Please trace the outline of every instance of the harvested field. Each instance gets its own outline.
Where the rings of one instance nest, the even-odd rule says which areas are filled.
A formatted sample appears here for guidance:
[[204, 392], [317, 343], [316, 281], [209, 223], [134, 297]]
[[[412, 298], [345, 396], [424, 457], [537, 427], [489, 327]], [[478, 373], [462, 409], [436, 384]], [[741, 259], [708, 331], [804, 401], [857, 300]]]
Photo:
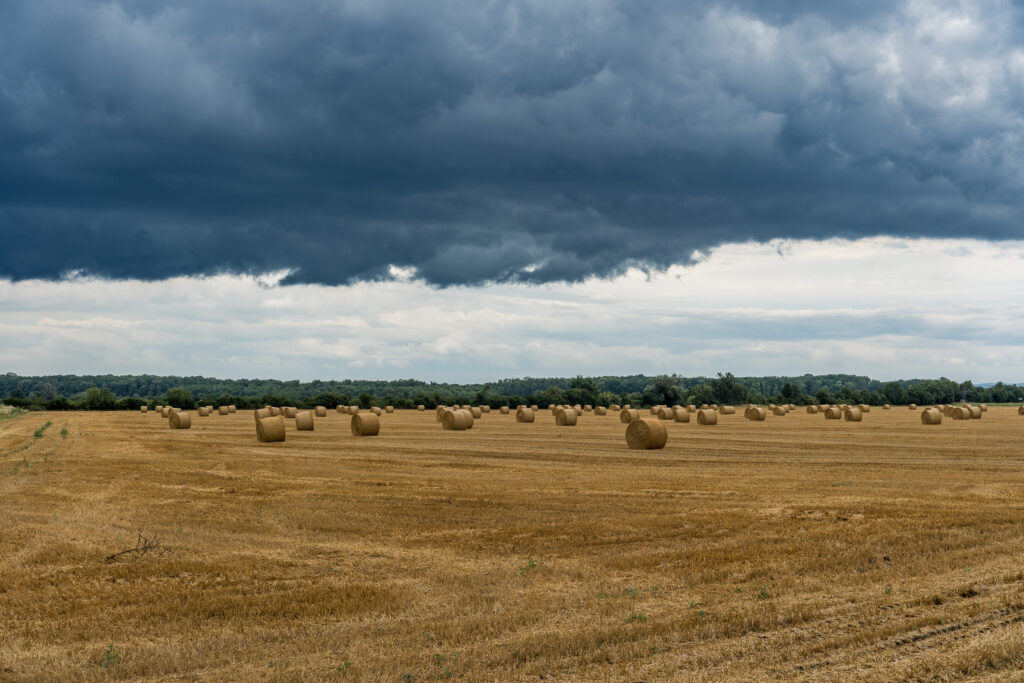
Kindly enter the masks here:
[[194, 421], [190, 430], [170, 430], [157, 413], [40, 413], [0, 420], [0, 616], [0, 680], [548, 680], [571, 681], [948, 679], [1007, 676], [1024, 668], [1024, 422], [1013, 407], [990, 407], [983, 418], [924, 426], [915, 411], [874, 411], [857, 424], [799, 412], [758, 422], [723, 414], [714, 429], [665, 420], [669, 443], [660, 451], [629, 450], [618, 416], [584, 413], [575, 429], [558, 428], [548, 412], [529, 425], [494, 411], [465, 431], [444, 431], [431, 412], [401, 411], [380, 416], [380, 437], [353, 437], [348, 414], [328, 413], [307, 433], [288, 423], [286, 443], [258, 443], [249, 411]]

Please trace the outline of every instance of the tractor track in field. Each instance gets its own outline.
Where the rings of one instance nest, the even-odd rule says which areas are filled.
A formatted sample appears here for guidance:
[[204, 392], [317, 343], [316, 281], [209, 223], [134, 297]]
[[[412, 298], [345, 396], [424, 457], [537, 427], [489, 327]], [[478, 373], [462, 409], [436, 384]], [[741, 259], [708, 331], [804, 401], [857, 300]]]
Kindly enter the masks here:
[[[1024, 623], [1024, 606], [1005, 606], [977, 617], [931, 627], [918, 628], [896, 635], [883, 638], [864, 646], [844, 649], [838, 657], [826, 657], [805, 661], [789, 668], [786, 676], [814, 675], [817, 670], [856, 664], [860, 670], [890, 665], [894, 659], [910, 654], [919, 655], [926, 652], [947, 647], [952, 643], [972, 639], [996, 631]], [[889, 609], [901, 606], [896, 604]]]

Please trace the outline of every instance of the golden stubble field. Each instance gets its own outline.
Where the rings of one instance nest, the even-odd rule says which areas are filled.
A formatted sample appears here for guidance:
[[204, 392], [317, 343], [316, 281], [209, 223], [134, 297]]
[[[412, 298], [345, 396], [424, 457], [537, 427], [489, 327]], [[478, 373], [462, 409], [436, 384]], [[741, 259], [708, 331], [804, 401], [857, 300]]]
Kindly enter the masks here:
[[[906, 408], [875, 409], [858, 425], [798, 412], [756, 423], [725, 415], [716, 427], [669, 423], [669, 445], [660, 452], [629, 451], [617, 415], [584, 415], [577, 427], [557, 427], [547, 410], [532, 425], [492, 412], [467, 432], [443, 432], [432, 412], [383, 415], [380, 438], [352, 438], [347, 417], [330, 412], [310, 434], [290, 430], [284, 444], [257, 444], [251, 412], [194, 419], [191, 431], [171, 431], [157, 414], [38, 413], [0, 422], [0, 680], [173, 680], [558, 681], [1007, 679], [1024, 669], [1024, 420], [1014, 409], [992, 407], [982, 419], [926, 427]], [[139, 530], [161, 546], [151, 553], [105, 557], [135, 546]]]

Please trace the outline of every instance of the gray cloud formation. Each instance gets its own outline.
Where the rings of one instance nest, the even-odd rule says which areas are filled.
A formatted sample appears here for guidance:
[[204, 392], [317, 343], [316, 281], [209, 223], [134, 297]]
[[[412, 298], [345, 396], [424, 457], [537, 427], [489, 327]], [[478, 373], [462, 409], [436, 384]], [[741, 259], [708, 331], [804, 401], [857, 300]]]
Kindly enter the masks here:
[[430, 283], [573, 280], [638, 264], [658, 267], [687, 261], [694, 251], [730, 241], [879, 234], [1008, 238], [1024, 235], [1017, 219], [1024, 207], [1024, 36], [1021, 12], [1011, 3], [857, 3], [854, 9], [815, 2], [686, 3], [620, 0], [474, 3], [393, 1], [241, 0], [147, 1], [15, 0], [0, 7], [0, 276], [53, 278], [75, 269], [117, 278], [293, 269], [292, 281], [332, 284], [387, 275], [389, 265], [412, 266]]

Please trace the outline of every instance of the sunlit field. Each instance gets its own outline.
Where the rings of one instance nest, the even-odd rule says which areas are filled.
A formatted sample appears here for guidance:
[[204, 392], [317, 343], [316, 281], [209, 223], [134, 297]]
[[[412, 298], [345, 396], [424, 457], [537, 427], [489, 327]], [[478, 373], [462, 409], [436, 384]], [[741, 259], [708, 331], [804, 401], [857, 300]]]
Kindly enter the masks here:
[[172, 430], [157, 413], [36, 413], [0, 420], [0, 680], [138, 680], [625, 681], [795, 679], [818, 680], [1013, 678], [1024, 666], [1024, 423], [1014, 407], [991, 407], [982, 419], [922, 426], [918, 411], [874, 409], [857, 424], [796, 412], [758, 422], [724, 414], [716, 426], [667, 422], [669, 444], [661, 451], [629, 451], [618, 415], [583, 415], [575, 427], [559, 427], [544, 409], [530, 425], [492, 411], [465, 432], [443, 431], [432, 411], [384, 414], [379, 437], [352, 437], [348, 416], [331, 411], [309, 432], [296, 432], [290, 419], [285, 443], [258, 444], [251, 412], [192, 418], [191, 430]]

